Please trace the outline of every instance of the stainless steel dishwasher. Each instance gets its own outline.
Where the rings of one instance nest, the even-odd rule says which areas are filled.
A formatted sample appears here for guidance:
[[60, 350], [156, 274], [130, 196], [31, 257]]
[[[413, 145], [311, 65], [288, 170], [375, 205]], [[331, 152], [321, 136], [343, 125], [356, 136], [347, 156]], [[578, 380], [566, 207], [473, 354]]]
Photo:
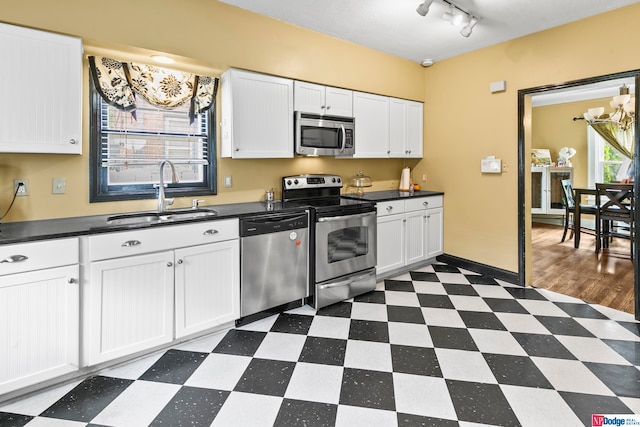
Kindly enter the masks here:
[[240, 219], [241, 265], [241, 318], [288, 303], [303, 299], [309, 296], [309, 211], [293, 213], [279, 213], [263, 214]]

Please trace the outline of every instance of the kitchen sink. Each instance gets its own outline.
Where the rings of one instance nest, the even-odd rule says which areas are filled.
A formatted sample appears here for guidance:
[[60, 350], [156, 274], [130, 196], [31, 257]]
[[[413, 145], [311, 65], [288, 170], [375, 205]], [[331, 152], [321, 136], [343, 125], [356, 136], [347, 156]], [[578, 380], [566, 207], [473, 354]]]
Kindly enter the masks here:
[[212, 217], [216, 216], [220, 213], [214, 209], [202, 208], [196, 209], [177, 209], [164, 212], [143, 212], [115, 215], [108, 217], [106, 221], [108, 225], [129, 225], [133, 226], [138, 225], [151, 224], [182, 221]]

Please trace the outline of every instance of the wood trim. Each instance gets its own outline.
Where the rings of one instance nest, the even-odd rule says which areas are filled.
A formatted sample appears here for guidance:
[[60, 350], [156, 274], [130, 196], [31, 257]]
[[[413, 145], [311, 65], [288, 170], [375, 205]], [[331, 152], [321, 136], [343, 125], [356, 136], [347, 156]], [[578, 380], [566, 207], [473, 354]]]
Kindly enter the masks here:
[[523, 285], [519, 283], [519, 277], [517, 272], [513, 272], [495, 267], [480, 263], [474, 261], [453, 256], [453, 255], [444, 254], [438, 256], [435, 260], [442, 262], [477, 273], [493, 277], [510, 283]]

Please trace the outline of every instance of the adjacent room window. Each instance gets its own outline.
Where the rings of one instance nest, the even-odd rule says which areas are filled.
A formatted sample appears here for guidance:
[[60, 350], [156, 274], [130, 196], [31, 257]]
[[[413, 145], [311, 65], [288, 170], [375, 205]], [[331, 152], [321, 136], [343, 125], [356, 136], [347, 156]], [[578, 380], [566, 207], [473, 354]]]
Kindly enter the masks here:
[[[157, 197], [157, 185], [160, 181], [159, 166], [164, 159], [174, 163], [180, 182], [168, 184], [166, 189], [167, 197], [194, 196], [216, 194], [215, 115], [214, 105], [208, 106], [205, 111], [198, 112], [193, 102], [186, 101], [174, 106], [162, 108], [151, 104], [145, 97], [139, 94], [128, 96], [132, 101], [124, 101], [124, 96], [116, 97], [111, 87], [96, 88], [96, 70], [92, 68], [93, 77], [90, 86], [91, 97], [90, 202], [153, 198]], [[170, 168], [165, 168], [165, 184], [171, 182]], [[109, 85], [114, 79], [113, 75], [109, 75]], [[129, 72], [126, 76], [131, 79]]]
[[631, 160], [626, 157], [614, 148], [601, 136], [591, 127], [589, 126], [587, 130], [588, 148], [588, 178], [590, 187], [595, 187], [595, 182], [604, 183], [619, 181], [626, 176]]

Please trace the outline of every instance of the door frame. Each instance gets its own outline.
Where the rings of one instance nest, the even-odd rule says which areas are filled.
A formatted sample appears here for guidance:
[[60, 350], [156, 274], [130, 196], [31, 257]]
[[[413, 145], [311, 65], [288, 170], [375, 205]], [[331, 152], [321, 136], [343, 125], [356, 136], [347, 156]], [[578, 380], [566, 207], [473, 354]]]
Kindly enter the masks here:
[[[557, 90], [624, 78], [635, 78], [635, 90], [636, 108], [634, 125], [635, 129], [634, 142], [634, 182], [640, 183], [640, 127], [638, 121], [638, 109], [640, 101], [640, 69], [627, 71], [560, 83], [541, 86], [518, 90], [518, 254], [518, 285], [526, 286], [526, 258], [532, 254], [526, 253], [526, 242], [525, 205], [526, 199], [529, 195], [525, 193], [525, 182], [531, 178], [525, 175], [525, 160], [530, 157], [525, 152], [526, 143], [525, 138], [525, 116], [531, 111], [525, 111], [525, 105], [526, 97]], [[638, 256], [640, 248], [639, 238], [635, 238], [633, 246], [634, 254], [634, 311], [636, 320], [640, 320], [640, 284]], [[634, 206], [635, 211], [639, 213], [640, 205], [640, 185], [635, 185], [634, 190], [635, 199]], [[635, 236], [639, 236], [640, 222], [636, 221], [634, 227]]]

